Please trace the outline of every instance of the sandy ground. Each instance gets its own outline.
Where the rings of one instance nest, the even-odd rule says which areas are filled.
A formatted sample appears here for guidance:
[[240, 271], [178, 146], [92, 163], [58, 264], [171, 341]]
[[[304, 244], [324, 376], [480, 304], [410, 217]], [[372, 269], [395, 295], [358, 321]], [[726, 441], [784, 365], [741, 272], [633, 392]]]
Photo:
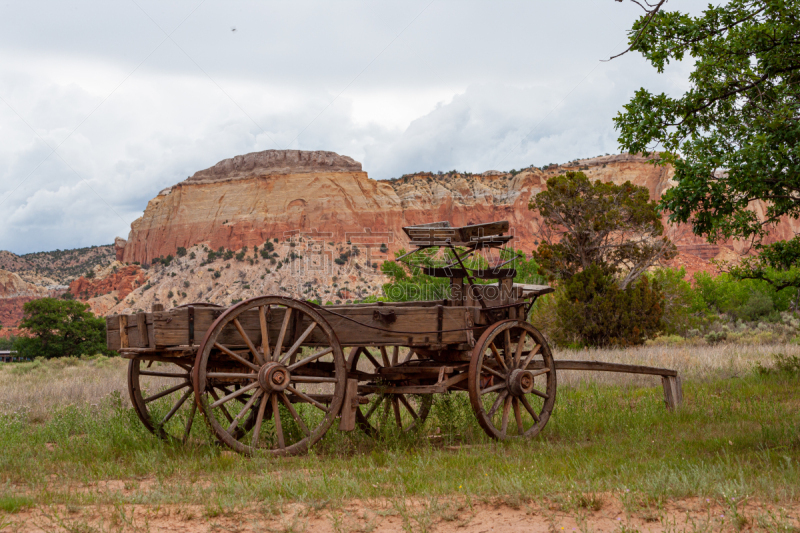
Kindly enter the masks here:
[[671, 500], [660, 506], [633, 510], [616, 496], [601, 496], [601, 508], [593, 510], [550, 502], [493, 502], [469, 503], [464, 499], [404, 502], [380, 501], [354, 501], [333, 508], [292, 504], [280, 508], [252, 505], [236, 510], [222, 510], [207, 506], [151, 506], [41, 507], [0, 517], [0, 531], [42, 532], [169, 531], [192, 533], [221, 531], [244, 532], [380, 532], [408, 531], [452, 533], [525, 532], [618, 532], [777, 531], [800, 531], [800, 504], [784, 506], [751, 501], [736, 502], [736, 507], [702, 499]]

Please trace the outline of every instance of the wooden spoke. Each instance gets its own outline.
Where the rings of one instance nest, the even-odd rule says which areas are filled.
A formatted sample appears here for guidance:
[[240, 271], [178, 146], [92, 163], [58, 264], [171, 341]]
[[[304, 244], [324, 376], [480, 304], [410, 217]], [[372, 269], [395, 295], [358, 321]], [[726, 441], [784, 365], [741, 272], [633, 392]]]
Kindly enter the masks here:
[[187, 380], [186, 382], [180, 384], [169, 388], [162, 391], [152, 396], [143, 399], [145, 404], [153, 401], [173, 393], [183, 388], [190, 386], [190, 384]]
[[481, 390], [480, 393], [482, 395], [493, 392], [499, 390], [507, 388], [507, 385], [504, 381], [503, 383], [497, 384]]
[[499, 372], [498, 372], [490, 367], [484, 365], [483, 370], [483, 371], [487, 372], [503, 380], [507, 379], [506, 378], [506, 375]]
[[537, 423], [541, 420], [540, 419], [538, 415], [529, 403], [526, 397], [521, 395], [520, 400], [521, 402], [525, 408], [531, 415], [536, 423]]
[[240, 336], [245, 342], [248, 348], [252, 354], [255, 360], [261, 364], [261, 355], [256, 348], [242, 326], [238, 319], [239, 318], [233, 318], [233, 323]]
[[188, 419], [185, 427], [185, 431], [182, 440], [184, 444], [187, 442], [190, 435], [193, 422], [197, 409], [197, 403], [192, 401], [192, 405]]
[[258, 373], [236, 373], [214, 372], [210, 372], [206, 374], [207, 378], [223, 378], [238, 379], [248, 379], [253, 380], [258, 378]]
[[538, 344], [531, 350], [531, 351], [526, 358], [524, 362], [521, 366], [520, 368], [526, 369], [535, 355], [538, 354], [542, 347], [542, 345]]
[[307, 376], [295, 375], [291, 378], [293, 382], [300, 383], [336, 383], [338, 379], [331, 377]]
[[416, 421], [419, 417], [416, 412], [407, 400], [403, 394], [398, 394], [397, 396], [400, 401], [405, 407]]
[[262, 424], [266, 406], [268, 402], [268, 398], [264, 396], [259, 406], [251, 440], [251, 448], [257, 448], [260, 432], [261, 426]]
[[300, 426], [302, 430], [306, 436], [310, 435], [311, 433], [304, 422], [295, 409], [284, 392], [281, 392], [280, 395], [282, 401], [291, 415]]
[[389, 361], [388, 354], [385, 346], [380, 346], [379, 348], [381, 355], [384, 367], [390, 367], [392, 366]]
[[383, 368], [382, 367], [372, 355], [369, 351], [369, 350], [365, 348], [362, 352], [367, 358], [374, 366], [377, 369]]
[[257, 372], [260, 370], [260, 367], [248, 361], [236, 353], [224, 346], [218, 343], [214, 343], [214, 347], [220, 350], [236, 360], [252, 369]]
[[287, 390], [301, 399], [308, 403], [311, 403], [324, 412], [328, 412], [328, 408], [323, 404], [315, 400], [309, 396], [299, 391], [290, 385], [285, 389]]
[[234, 418], [227, 429], [228, 433], [233, 433], [243, 417], [250, 411], [252, 407], [255, 402], [262, 394], [263, 390], [259, 389], [253, 394], [247, 402], [239, 413]]
[[511, 400], [512, 398], [509, 394], [505, 399], [503, 408], [501, 432], [504, 436], [507, 432], [507, 430], [511, 405]]
[[287, 367], [290, 372], [308, 363], [312, 362], [317, 359], [332, 352], [334, 350], [330, 347], [318, 352], [313, 354], [301, 360], [294, 363]]
[[514, 365], [517, 366], [521, 360], [521, 356], [526, 338], [527, 338], [527, 333], [523, 331], [519, 338], [514, 356]]
[[531, 371], [531, 375], [534, 377], [544, 374], [548, 373], [552, 370], [549, 368], [545, 368], [534, 371]]
[[277, 342], [275, 347], [273, 360], [278, 361], [280, 357], [286, 332], [290, 321], [293, 309], [289, 307], [287, 307]]
[[399, 350], [399, 346], [393, 346], [393, 348], [391, 366], [397, 366], [398, 364]]
[[[232, 423], [233, 418], [227, 410], [224, 405], [221, 405], [220, 408], [224, 415], [230, 423], [231, 421]], [[219, 397], [213, 389], [212, 387], [209, 391], [209, 394], [217, 401], [219, 401]]]
[[176, 378], [189, 379], [189, 373], [180, 373], [160, 372], [144, 370], [140, 370], [139, 375], [146, 376], [163, 377]]
[[499, 394], [493, 405], [489, 411], [487, 412], [487, 416], [491, 418], [495, 413], [505, 398], [508, 394], [507, 390]]
[[259, 306], [259, 319], [262, 338], [262, 345], [263, 359], [259, 361], [262, 365], [267, 361], [271, 360], [268, 331], [268, 326], [266, 316], [270, 306]]
[[495, 359], [503, 369], [504, 371], [508, 372], [508, 368], [505, 363], [494, 343], [492, 342], [489, 346]]
[[524, 433], [521, 411], [519, 406], [519, 402], [518, 398], [513, 398], [512, 403], [519, 435], [523, 435]]
[[404, 364], [410, 361], [415, 353], [414, 349], [410, 347], [409, 346], [409, 351], [405, 357], [401, 364]]
[[538, 390], [534, 388], [534, 389], [531, 390], [531, 393], [536, 395], [544, 399], [548, 399], [549, 397], [549, 395]]
[[272, 394], [270, 397], [272, 405], [273, 414], [278, 447], [279, 449], [286, 448], [285, 443], [284, 436], [281, 423], [279, 407], [277, 396], [277, 394]]
[[393, 396], [391, 399], [392, 406], [396, 423], [399, 428], [402, 428], [402, 420], [400, 410], [399, 401], [397, 397]]
[[368, 411], [365, 416], [366, 419], [369, 419], [374, 412], [388, 397], [384, 395], [380, 395], [379, 397], [378, 395], [378, 400], [372, 405]]
[[256, 381], [231, 393], [217, 400], [208, 407], [211, 409], [213, 409], [217, 407], [258, 386], [260, 382]]
[[182, 396], [165, 416], [162, 420], [159, 425], [163, 427], [175, 414], [180, 408], [189, 396], [193, 394], [193, 390], [191, 389], [182, 395]]
[[511, 342], [510, 329], [506, 329], [503, 333], [504, 358], [507, 365], [512, 365], [511, 346]]
[[285, 363], [290, 357], [294, 355], [303, 342], [313, 331], [317, 326], [317, 325], [314, 321], [300, 336], [297, 340], [289, 349], [280, 360], [281, 363]]

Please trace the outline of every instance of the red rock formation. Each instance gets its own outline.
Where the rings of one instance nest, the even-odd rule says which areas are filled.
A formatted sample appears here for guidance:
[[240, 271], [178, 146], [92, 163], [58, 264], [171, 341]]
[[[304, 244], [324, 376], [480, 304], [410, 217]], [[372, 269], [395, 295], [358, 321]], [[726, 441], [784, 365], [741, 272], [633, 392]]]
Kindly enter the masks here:
[[117, 261], [123, 261], [125, 247], [128, 242], [124, 239], [116, 236], [114, 243], [115, 257]]
[[70, 283], [69, 292], [76, 296], [80, 300], [85, 301], [96, 296], [107, 294], [117, 291], [117, 297], [122, 300], [135, 289], [144, 284], [146, 277], [144, 272], [138, 265], [131, 265], [122, 268], [102, 279], [87, 279], [83, 276]]
[[[419, 173], [388, 181], [370, 180], [357, 161], [329, 152], [271, 151], [229, 158], [162, 192], [149, 203], [142, 217], [134, 221], [122, 257], [125, 262], [151, 263], [154, 258], [175, 253], [178, 247], [204, 243], [215, 249], [221, 246], [232, 249], [261, 244], [271, 237], [283, 238], [295, 232], [310, 234], [317, 232], [319, 240], [387, 243], [392, 251], [408, 244], [401, 227], [436, 220], [448, 220], [456, 225], [508, 219], [516, 238], [515, 245], [525, 250], [535, 248], [536, 215], [527, 208], [531, 196], [543, 190], [547, 179], [568, 170], [582, 170], [592, 179], [621, 183], [628, 181], [646, 187], [655, 200], [673, 184], [671, 167], [655, 166], [642, 157], [627, 154], [574, 161], [565, 165], [554, 165], [544, 170], [530, 168], [514, 174], [491, 171], [479, 175]], [[703, 260], [717, 256], [723, 249], [744, 251], [737, 243], [728, 243], [720, 247], [712, 247], [684, 226], [668, 226], [668, 233], [679, 248]], [[776, 239], [793, 235], [797, 221], [788, 221], [775, 232]]]
[[0, 324], [3, 328], [0, 332], [0, 336], [7, 336], [11, 334], [18, 335], [19, 333], [16, 328], [22, 319], [23, 315], [23, 308], [24, 304], [38, 298], [29, 296], [16, 297], [0, 299]]

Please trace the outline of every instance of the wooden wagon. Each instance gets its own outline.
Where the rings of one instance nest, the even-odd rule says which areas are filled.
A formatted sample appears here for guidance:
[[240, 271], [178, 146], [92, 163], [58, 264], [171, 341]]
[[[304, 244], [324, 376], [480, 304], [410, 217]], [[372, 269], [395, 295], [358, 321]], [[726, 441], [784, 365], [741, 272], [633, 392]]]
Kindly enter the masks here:
[[[128, 378], [130, 397], [143, 425], [165, 440], [184, 441], [207, 437], [208, 427], [220, 441], [241, 453], [299, 454], [319, 440], [338, 418], [340, 430], [361, 429], [372, 435], [391, 424], [397, 432], [419, 429], [431, 410], [432, 394], [466, 391], [478, 423], [494, 439], [529, 438], [540, 432], [550, 417], [556, 398], [556, 365], [545, 337], [525, 319], [536, 297], [554, 290], [546, 286], [513, 284], [515, 270], [501, 263], [477, 268], [466, 260], [477, 252], [500, 248], [511, 239], [508, 221], [459, 227], [438, 223], [405, 228], [415, 252], [433, 248], [446, 249], [449, 262], [423, 265], [426, 275], [450, 279], [450, 297], [443, 300], [325, 306], [279, 296], [259, 296], [226, 308], [208, 304], [185, 305], [171, 309], [107, 317], [107, 346], [130, 359]], [[209, 424], [196, 424], [198, 408]]]

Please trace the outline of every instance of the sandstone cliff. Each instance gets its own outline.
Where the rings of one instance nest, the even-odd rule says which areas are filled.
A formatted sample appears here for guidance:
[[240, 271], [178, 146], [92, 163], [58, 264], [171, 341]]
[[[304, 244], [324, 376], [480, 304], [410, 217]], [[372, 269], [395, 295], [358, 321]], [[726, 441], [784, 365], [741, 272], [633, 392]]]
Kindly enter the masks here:
[[[672, 184], [672, 168], [653, 165], [642, 157], [626, 154], [578, 160], [541, 169], [533, 167], [513, 172], [488, 171], [482, 174], [452, 173], [443, 174], [419, 173], [388, 181], [372, 181], [353, 159], [326, 152], [272, 151], [237, 156], [223, 161], [162, 192], [149, 203], [142, 217], [133, 222], [127, 241], [117, 240], [118, 254], [125, 262], [151, 263], [153, 259], [175, 253], [176, 249], [202, 243], [213, 249], [221, 247], [233, 249], [261, 244], [274, 236], [283, 239], [292, 234], [317, 234], [321, 240], [337, 242], [354, 241], [386, 242], [390, 250], [397, 250], [407, 244], [402, 226], [447, 219], [456, 225], [508, 219], [516, 236], [515, 245], [527, 251], [535, 247], [536, 216], [527, 207], [531, 196], [543, 190], [548, 178], [569, 170], [582, 170], [592, 179], [621, 183], [629, 181], [647, 188], [655, 200]], [[738, 245], [711, 246], [684, 226], [669, 226], [668, 232], [683, 254], [691, 254], [687, 266], [729, 253], [743, 251]], [[782, 231], [788, 234], [794, 229], [788, 225]]]

